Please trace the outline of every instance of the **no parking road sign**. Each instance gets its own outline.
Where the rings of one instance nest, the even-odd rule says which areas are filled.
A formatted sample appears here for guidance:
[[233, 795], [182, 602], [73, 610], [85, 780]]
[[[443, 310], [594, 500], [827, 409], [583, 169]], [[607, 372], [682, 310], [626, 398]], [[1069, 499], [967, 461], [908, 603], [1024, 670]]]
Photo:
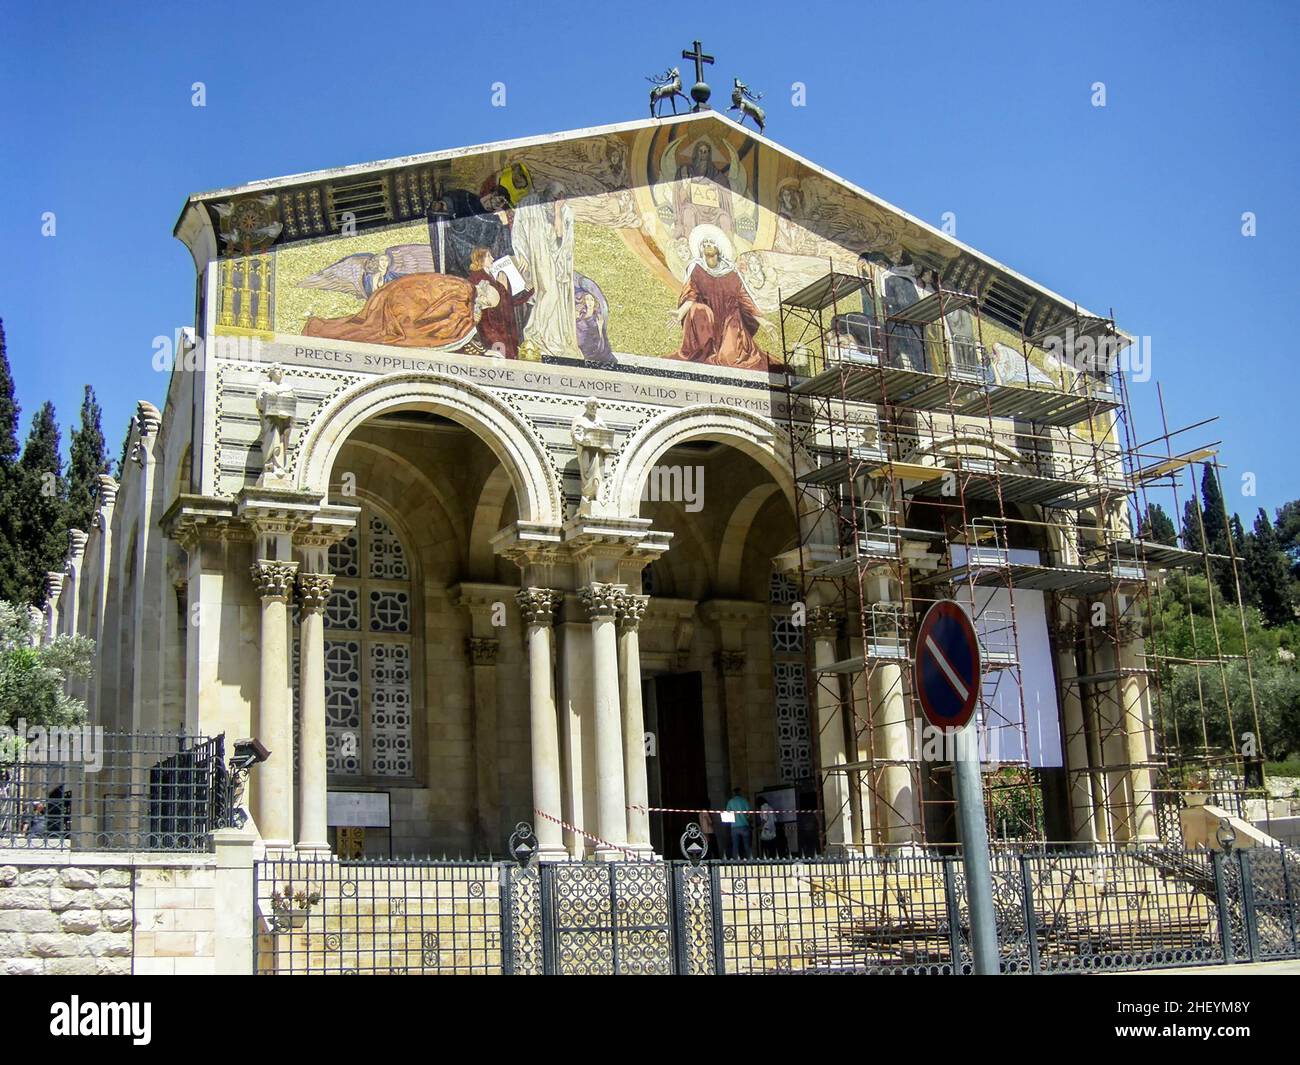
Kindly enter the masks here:
[[914, 656], [914, 683], [924, 714], [931, 725], [940, 728], [962, 728], [972, 716], [980, 692], [980, 658], [978, 637], [967, 611], [955, 601], [944, 600], [935, 603], [926, 614], [919, 628]]

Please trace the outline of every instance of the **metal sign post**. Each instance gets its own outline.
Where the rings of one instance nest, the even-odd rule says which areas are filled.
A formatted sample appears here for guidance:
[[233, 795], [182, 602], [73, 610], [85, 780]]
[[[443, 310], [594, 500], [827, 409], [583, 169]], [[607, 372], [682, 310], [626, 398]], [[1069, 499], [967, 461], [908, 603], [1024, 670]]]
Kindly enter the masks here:
[[925, 717], [933, 727], [945, 729], [955, 740], [955, 795], [962, 845], [975, 973], [987, 975], [999, 974], [999, 956], [992, 894], [991, 861], [983, 798], [977, 724], [973, 716], [982, 680], [978, 637], [967, 611], [957, 602], [946, 600], [935, 603], [926, 614], [918, 630], [913, 666], [914, 685]]

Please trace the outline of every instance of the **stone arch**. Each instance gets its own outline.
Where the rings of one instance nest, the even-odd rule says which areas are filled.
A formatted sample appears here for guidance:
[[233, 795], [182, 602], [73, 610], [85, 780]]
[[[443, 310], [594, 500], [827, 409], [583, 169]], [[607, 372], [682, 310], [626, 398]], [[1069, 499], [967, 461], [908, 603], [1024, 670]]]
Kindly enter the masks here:
[[521, 520], [553, 525], [561, 523], [563, 513], [560, 489], [548, 466], [545, 445], [533, 429], [501, 400], [477, 385], [437, 373], [401, 373], [369, 379], [349, 388], [328, 403], [306, 435], [297, 455], [296, 477], [298, 489], [325, 494], [334, 459], [351, 433], [365, 422], [388, 412], [415, 409], [441, 415], [459, 423], [484, 441], [505, 467], [516, 495]]
[[505, 466], [496, 468], [487, 478], [481, 488], [474, 508], [468, 546], [468, 561], [470, 573], [480, 579], [487, 579], [491, 577], [497, 556], [493, 549], [492, 538], [502, 527], [502, 516], [508, 503], [509, 481]]
[[730, 445], [753, 459], [773, 477], [786, 496], [792, 511], [796, 508], [794, 487], [795, 477], [788, 456], [783, 455], [776, 424], [770, 419], [752, 412], [723, 405], [702, 404], [663, 413], [653, 418], [631, 438], [620, 456], [604, 498], [614, 516], [635, 517], [639, 515], [641, 492], [651, 469], [661, 456], [673, 447], [691, 441], [704, 440]]
[[749, 532], [759, 512], [777, 489], [776, 485], [769, 483], [757, 485], [738, 501], [728, 521], [722, 543], [719, 548], [718, 577], [720, 586], [733, 594], [740, 587], [744, 554]]

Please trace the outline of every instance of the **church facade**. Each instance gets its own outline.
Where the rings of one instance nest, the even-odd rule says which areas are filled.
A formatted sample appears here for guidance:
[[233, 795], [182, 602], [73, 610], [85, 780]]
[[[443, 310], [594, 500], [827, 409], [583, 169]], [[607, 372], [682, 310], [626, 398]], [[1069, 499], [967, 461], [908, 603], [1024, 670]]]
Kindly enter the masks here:
[[[72, 533], [66, 572], [51, 575], [48, 630], [97, 640], [97, 673], [82, 689], [95, 723], [112, 729], [255, 737], [272, 753], [250, 774], [248, 808], [267, 848], [340, 853], [500, 853], [517, 822], [532, 823], [544, 858], [669, 853], [693, 810], [720, 808], [735, 791], [789, 811], [787, 845], [844, 851], [941, 839], [952, 828], [924, 808], [944, 787], [928, 771], [910, 680], [897, 656], [827, 696], [828, 665], [872, 655], [859, 636], [864, 611], [918, 600], [910, 585], [944, 569], [942, 522], [908, 546], [901, 581], [880, 575], [866, 601], [809, 584], [810, 546], [842, 547], [800, 504], [838, 449], [879, 443], [892, 408], [856, 403], [847, 440], [795, 428], [807, 415], [790, 384], [816, 376], [815, 352], [789, 341], [781, 304], [827, 275], [860, 279], [836, 335], [880, 324], [904, 372], [935, 373], [927, 354], [936, 328], [949, 355], [975, 349], [968, 311], [906, 317], [957, 275], [987, 298], [1012, 291], [1022, 297], [1021, 333], [992, 318], [980, 327], [981, 369], [994, 384], [1051, 390], [1062, 369], [1023, 336], [1079, 312], [1071, 303], [729, 120], [709, 111], [250, 183], [190, 197], [175, 227], [196, 267], [196, 322], [176, 348], [164, 404], [140, 402], [121, 483], [103, 477], [95, 527]], [[1072, 620], [1060, 599], [1017, 588], [1022, 669], [1006, 733], [1026, 738], [989, 756], [1036, 773], [1051, 837], [1138, 838], [1153, 834], [1147, 769], [1155, 753], [1140, 678], [1129, 674], [1124, 719], [1090, 726], [1070, 678], [1090, 667], [1062, 642]], [[908, 470], [970, 465], [978, 417], [954, 415], [950, 429], [909, 423]], [[1039, 534], [1010, 545], [1044, 565], [1074, 566], [1077, 513], [1038, 509]], [[1001, 417], [978, 445], [1016, 463], [1019, 421]], [[1095, 767], [1106, 743], [1120, 751], [1101, 787]], [[1090, 447], [1106, 426], [1063, 426]], [[1125, 520], [1096, 503], [1097, 523]]]

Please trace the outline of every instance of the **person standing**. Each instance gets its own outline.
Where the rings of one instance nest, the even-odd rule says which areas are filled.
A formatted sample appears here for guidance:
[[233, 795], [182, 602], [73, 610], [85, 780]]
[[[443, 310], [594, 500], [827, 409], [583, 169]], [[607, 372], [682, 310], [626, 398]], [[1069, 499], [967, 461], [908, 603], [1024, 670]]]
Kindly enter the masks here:
[[748, 859], [752, 857], [752, 836], [748, 815], [749, 805], [740, 788], [736, 787], [726, 805], [726, 809], [735, 818], [731, 825], [731, 838], [730, 857]]

